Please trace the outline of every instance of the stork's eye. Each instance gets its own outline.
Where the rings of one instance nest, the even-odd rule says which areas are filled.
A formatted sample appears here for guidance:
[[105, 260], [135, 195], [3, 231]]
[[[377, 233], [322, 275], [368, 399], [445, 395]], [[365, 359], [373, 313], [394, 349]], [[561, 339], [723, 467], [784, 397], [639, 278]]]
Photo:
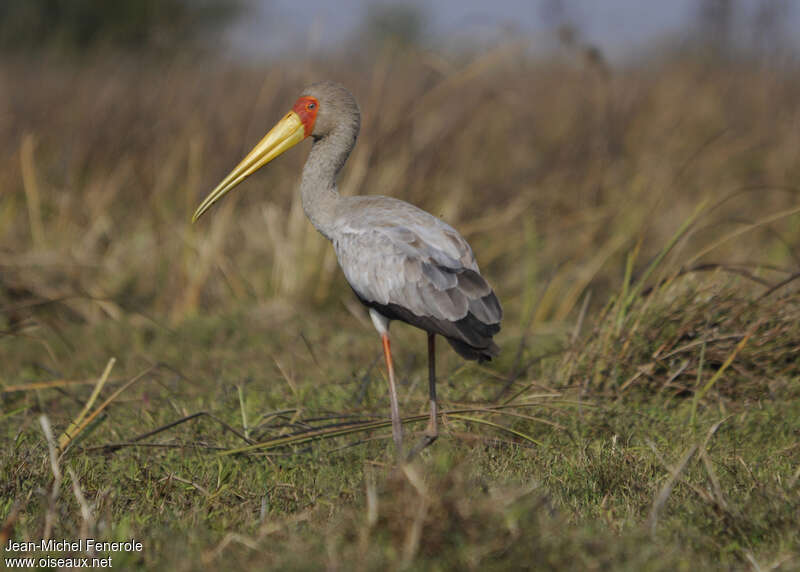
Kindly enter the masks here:
[[315, 103], [311, 102], [312, 103], [308, 103], [307, 108], [308, 110], [312, 110], [315, 109], [316, 105]]

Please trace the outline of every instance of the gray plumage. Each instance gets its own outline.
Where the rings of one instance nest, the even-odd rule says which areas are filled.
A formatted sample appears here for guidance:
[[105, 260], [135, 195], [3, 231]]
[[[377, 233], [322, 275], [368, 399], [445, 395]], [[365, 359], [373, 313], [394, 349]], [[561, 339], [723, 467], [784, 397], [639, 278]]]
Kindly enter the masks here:
[[459, 354], [468, 359], [483, 361], [495, 356], [499, 351], [492, 338], [500, 329], [502, 309], [492, 289], [481, 275], [471, 248], [455, 229], [432, 215], [406, 202], [383, 196], [342, 197], [337, 191], [335, 180], [355, 144], [360, 125], [360, 112], [353, 96], [342, 86], [327, 81], [309, 86], [303, 93], [319, 100], [319, 109], [312, 133], [314, 142], [302, 175], [301, 194], [304, 210], [314, 226], [333, 243], [338, 260], [346, 278], [361, 302], [391, 320], [397, 319], [444, 337]]

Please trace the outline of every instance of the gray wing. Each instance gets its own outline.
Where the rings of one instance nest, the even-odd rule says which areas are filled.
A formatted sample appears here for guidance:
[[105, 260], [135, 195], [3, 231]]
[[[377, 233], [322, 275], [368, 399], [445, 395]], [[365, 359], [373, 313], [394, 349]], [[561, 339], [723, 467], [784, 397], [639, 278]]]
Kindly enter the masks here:
[[348, 218], [338, 225], [333, 241], [339, 262], [349, 283], [363, 303], [374, 308], [391, 319], [400, 319], [426, 330], [445, 336], [460, 354], [471, 359], [489, 359], [498, 352], [491, 338], [500, 328], [502, 309], [492, 289], [480, 273], [473, 253], [467, 242], [450, 226], [428, 213], [401, 201], [388, 199], [380, 201], [365, 201], [348, 210]]

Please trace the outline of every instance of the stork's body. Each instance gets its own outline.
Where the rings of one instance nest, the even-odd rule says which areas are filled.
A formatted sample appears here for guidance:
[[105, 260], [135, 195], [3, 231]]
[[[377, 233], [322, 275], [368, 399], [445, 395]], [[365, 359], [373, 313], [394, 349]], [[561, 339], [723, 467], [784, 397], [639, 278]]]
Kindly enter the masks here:
[[360, 124], [360, 113], [352, 94], [337, 84], [323, 82], [309, 87], [298, 100], [293, 109], [204, 201], [195, 213], [195, 220], [215, 201], [253, 172], [307, 136], [313, 136], [314, 143], [303, 170], [301, 196], [305, 213], [320, 233], [332, 242], [345, 277], [361, 302], [368, 307], [372, 320], [382, 339], [389, 377], [393, 436], [399, 451], [402, 446], [402, 435], [388, 332], [390, 320], [401, 320], [428, 332], [429, 374], [431, 417], [425, 437], [412, 454], [433, 441], [438, 436], [435, 383], [435, 335], [442, 335], [459, 354], [467, 359], [483, 361], [495, 356], [499, 350], [491, 338], [499, 331], [502, 311], [494, 292], [481, 275], [471, 248], [455, 229], [432, 215], [406, 202], [383, 196], [342, 197], [337, 191], [336, 179], [356, 141]]

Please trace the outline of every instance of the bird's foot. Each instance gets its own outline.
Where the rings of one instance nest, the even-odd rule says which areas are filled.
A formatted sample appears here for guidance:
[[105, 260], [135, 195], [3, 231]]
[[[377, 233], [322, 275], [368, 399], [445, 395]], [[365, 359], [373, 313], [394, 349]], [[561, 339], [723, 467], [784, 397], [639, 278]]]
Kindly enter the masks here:
[[428, 433], [426, 432], [416, 446], [412, 448], [407, 457], [405, 462], [411, 462], [420, 452], [433, 443], [437, 440], [438, 436], [438, 432], [435, 434]]

